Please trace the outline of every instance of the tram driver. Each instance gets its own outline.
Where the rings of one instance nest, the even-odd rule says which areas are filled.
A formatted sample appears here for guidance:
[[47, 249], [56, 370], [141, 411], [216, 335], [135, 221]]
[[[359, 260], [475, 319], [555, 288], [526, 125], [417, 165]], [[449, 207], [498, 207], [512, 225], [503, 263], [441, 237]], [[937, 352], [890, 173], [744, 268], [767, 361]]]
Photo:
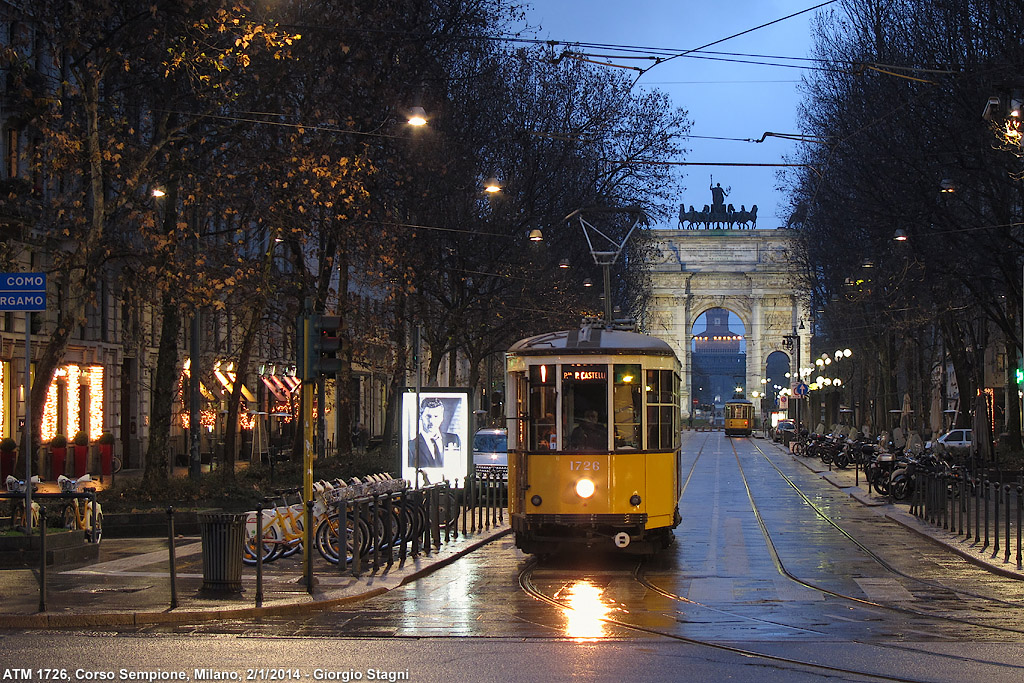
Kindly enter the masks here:
[[596, 410], [591, 409], [585, 411], [583, 419], [573, 430], [570, 436], [569, 445], [571, 449], [592, 450], [605, 450], [607, 446], [607, 428], [598, 422], [598, 414]]

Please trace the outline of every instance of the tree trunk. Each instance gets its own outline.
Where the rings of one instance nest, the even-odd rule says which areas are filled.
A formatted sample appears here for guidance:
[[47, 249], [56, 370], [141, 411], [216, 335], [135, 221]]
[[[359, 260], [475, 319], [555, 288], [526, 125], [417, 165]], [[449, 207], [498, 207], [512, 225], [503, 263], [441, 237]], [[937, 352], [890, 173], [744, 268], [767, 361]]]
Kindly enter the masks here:
[[[400, 291], [396, 293], [395, 310], [392, 328], [392, 345], [396, 353], [394, 371], [388, 385], [385, 408], [385, 420], [382, 437], [385, 451], [398, 444], [398, 412], [400, 408], [400, 400], [401, 390], [406, 380], [408, 339], [406, 333], [407, 300], [405, 294]], [[401, 451], [391, 454], [396, 462]]]
[[232, 384], [232, 390], [229, 398], [225, 434], [225, 444], [224, 453], [226, 474], [233, 478], [237, 459], [240, 405], [242, 397], [241, 388], [247, 376], [258, 326], [263, 315], [264, 301], [263, 297], [257, 297], [250, 309], [248, 322], [243, 330], [243, 337], [235, 372], [235, 379]]
[[352, 382], [353, 348], [351, 332], [354, 317], [349, 297], [349, 265], [347, 245], [343, 243], [338, 254], [338, 293], [339, 303], [337, 313], [340, 317], [338, 356], [341, 360], [339, 370], [336, 375], [335, 408], [335, 444], [336, 454], [351, 454], [352, 450], [351, 434], [353, 425], [351, 386]]
[[[176, 385], [179, 373], [178, 350], [178, 339], [181, 327], [181, 317], [176, 302], [170, 294], [164, 294], [162, 306], [162, 317], [156, 368], [153, 379], [149, 441], [145, 459], [144, 478], [147, 482], [159, 483], [167, 480], [170, 446], [170, 433], [174, 399], [178, 393]], [[190, 382], [199, 382], [199, 369], [194, 367], [190, 369]]]

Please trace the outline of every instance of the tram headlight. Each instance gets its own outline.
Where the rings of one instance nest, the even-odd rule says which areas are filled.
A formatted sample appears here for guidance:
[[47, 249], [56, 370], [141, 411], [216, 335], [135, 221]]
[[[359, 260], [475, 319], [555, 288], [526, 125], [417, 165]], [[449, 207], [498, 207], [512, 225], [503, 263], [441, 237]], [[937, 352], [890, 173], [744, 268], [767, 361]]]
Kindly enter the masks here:
[[539, 507], [541, 505], [542, 501], [541, 497], [538, 495], [533, 495], [531, 499], [531, 503], [535, 506]]
[[635, 507], [640, 505], [642, 501], [640, 496], [637, 494], [633, 494], [629, 500], [630, 504]]
[[582, 498], [586, 499], [591, 497], [595, 491], [595, 485], [590, 479], [579, 479], [575, 486], [576, 493]]

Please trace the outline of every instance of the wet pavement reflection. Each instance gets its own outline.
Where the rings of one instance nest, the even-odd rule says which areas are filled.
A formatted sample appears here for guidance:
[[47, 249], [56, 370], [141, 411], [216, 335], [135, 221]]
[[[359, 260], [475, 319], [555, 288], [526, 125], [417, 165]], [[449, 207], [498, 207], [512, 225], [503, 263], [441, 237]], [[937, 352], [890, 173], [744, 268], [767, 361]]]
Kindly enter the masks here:
[[[535, 559], [517, 550], [511, 537], [502, 538], [412, 583], [361, 603], [303, 615], [194, 626], [168, 626], [134, 630], [154, 632], [224, 632], [251, 635], [350, 637], [458, 637], [566, 639], [581, 642], [646, 638], [662, 634], [715, 642], [743, 641], [832, 640], [889, 643], [913, 640], [1017, 641], [1024, 630], [1024, 588], [1019, 582], [987, 573], [882, 517], [816, 476], [778, 447], [762, 440], [725, 438], [721, 433], [685, 433], [682, 477], [689, 477], [679, 508], [683, 519], [670, 549], [648, 560], [606, 552], [582, 556]], [[519, 578], [525, 571], [536, 590], [557, 604], [535, 598], [522, 589]], [[802, 498], [780, 474], [780, 469], [808, 498]]]

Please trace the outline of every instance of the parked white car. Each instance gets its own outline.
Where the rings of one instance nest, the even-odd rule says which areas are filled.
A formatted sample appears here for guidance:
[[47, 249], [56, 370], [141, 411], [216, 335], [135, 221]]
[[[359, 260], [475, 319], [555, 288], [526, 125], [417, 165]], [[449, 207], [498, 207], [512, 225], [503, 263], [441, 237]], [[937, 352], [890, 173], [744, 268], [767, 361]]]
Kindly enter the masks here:
[[929, 442], [928, 446], [932, 448], [937, 442], [949, 449], [967, 449], [971, 447], [973, 438], [973, 429], [953, 429], [937, 438], [934, 442]]

